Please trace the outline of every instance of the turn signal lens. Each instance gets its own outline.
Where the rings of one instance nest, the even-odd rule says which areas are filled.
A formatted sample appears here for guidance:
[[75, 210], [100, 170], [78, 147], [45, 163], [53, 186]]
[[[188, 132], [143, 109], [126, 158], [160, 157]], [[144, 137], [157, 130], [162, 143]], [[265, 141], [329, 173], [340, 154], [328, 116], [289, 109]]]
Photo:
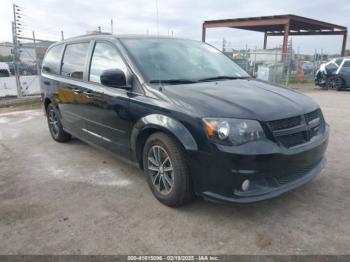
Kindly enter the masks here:
[[207, 133], [208, 137], [214, 137], [216, 135], [216, 131], [217, 125], [216, 121], [207, 121], [205, 122], [205, 126]]
[[226, 121], [220, 121], [209, 119], [211, 120], [208, 120], [204, 121], [208, 137], [212, 138], [215, 137], [219, 138], [220, 140], [224, 140], [229, 137], [230, 128], [229, 123]]

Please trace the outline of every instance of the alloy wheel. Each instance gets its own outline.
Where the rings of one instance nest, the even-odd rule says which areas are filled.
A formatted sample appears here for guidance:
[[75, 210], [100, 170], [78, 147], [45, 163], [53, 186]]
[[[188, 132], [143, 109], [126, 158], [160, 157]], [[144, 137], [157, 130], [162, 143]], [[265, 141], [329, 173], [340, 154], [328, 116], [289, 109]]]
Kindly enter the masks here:
[[334, 88], [338, 90], [342, 88], [343, 84], [342, 79], [339, 77], [338, 77], [334, 79]]
[[342, 88], [343, 82], [342, 84], [342, 79], [338, 77], [333, 77], [326, 80], [326, 85], [328, 89], [338, 89]]
[[163, 195], [167, 195], [171, 192], [174, 185], [174, 172], [170, 157], [166, 151], [162, 146], [157, 145], [153, 145], [148, 152], [148, 166], [147, 166], [151, 179], [153, 185], [156, 190]]
[[59, 122], [58, 117], [55, 111], [50, 107], [48, 111], [48, 121], [50, 128], [50, 129], [52, 133], [55, 137], [58, 135], [59, 131]]

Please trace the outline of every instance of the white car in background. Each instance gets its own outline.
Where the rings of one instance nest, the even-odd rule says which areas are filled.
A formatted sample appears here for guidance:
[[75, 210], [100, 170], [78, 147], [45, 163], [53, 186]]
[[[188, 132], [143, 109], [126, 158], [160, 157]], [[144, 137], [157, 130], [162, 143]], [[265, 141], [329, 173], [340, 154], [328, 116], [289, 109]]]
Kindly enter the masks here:
[[0, 62], [0, 77], [7, 77], [11, 76], [10, 69], [8, 64], [3, 62]]
[[340, 58], [335, 58], [330, 61], [326, 63], [321, 64], [318, 70], [315, 75], [315, 84], [323, 88], [341, 90], [341, 89], [350, 88], [350, 57], [342, 57]]

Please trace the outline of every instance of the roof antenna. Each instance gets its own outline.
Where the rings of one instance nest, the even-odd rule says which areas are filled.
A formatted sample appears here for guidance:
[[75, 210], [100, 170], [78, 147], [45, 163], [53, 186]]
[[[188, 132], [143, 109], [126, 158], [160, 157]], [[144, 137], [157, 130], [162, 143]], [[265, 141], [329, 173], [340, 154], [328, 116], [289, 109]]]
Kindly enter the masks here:
[[[157, 33], [157, 38], [159, 44], [159, 15], [158, 0], [155, 0], [156, 4], [156, 17]], [[160, 67], [158, 63], [157, 67], [158, 81], [158, 88], [161, 92], [162, 91], [160, 72]]]

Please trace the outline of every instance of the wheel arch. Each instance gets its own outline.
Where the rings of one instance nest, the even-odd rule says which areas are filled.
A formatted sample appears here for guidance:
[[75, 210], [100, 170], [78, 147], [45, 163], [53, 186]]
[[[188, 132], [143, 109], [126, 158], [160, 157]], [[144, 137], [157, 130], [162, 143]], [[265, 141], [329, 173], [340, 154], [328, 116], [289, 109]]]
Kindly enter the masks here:
[[142, 159], [142, 152], [146, 141], [149, 136], [156, 132], [163, 132], [169, 135], [175, 139], [182, 146], [184, 150], [197, 150], [198, 148], [197, 144], [195, 140], [192, 135], [184, 125], [179, 121], [167, 116], [159, 114], [153, 114], [142, 118], [137, 121], [132, 129], [131, 134], [131, 143], [132, 157], [138, 162], [140, 167], [143, 168]]
[[47, 97], [44, 99], [44, 108], [46, 113], [47, 108], [50, 103], [52, 103], [51, 99]]
[[341, 80], [342, 80], [344, 85], [348, 84], [346, 82], [346, 76], [344, 74], [340, 73], [337, 75]]

